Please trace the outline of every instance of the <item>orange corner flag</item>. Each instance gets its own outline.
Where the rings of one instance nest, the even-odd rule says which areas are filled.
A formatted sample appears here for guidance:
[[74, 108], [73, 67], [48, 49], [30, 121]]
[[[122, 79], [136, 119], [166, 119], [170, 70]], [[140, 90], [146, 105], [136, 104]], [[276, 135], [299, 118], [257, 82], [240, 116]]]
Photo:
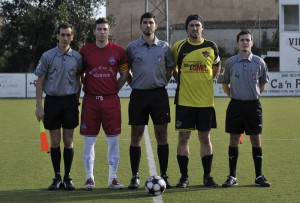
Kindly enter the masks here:
[[42, 121], [40, 121], [40, 137], [41, 147], [41, 151], [47, 151], [49, 154], [50, 150], [48, 140], [46, 135], [46, 131], [44, 127], [44, 125]]
[[243, 134], [241, 132], [239, 139], [240, 144], [242, 144], [243, 140]]

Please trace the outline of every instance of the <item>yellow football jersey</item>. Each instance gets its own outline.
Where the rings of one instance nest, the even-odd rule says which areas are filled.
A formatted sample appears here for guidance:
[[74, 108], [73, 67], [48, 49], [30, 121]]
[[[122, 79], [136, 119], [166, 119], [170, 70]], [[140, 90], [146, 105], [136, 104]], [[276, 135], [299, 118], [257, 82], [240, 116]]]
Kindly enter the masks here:
[[184, 106], [199, 107], [210, 107], [214, 105], [213, 76], [213, 65], [218, 63], [220, 61], [218, 49], [215, 43], [211, 41], [204, 39], [198, 44], [191, 43], [188, 39], [184, 39], [175, 43], [173, 47], [173, 54], [178, 71], [178, 85], [176, 91], [175, 100], [175, 104]]

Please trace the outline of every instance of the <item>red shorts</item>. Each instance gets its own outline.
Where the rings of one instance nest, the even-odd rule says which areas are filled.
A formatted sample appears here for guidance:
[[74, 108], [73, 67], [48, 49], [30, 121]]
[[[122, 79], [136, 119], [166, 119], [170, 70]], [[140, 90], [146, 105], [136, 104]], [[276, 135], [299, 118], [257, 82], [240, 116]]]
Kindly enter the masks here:
[[86, 95], [83, 97], [82, 108], [81, 121], [80, 130], [80, 134], [85, 135], [92, 135], [97, 136], [100, 131], [101, 124], [106, 135], [117, 135], [121, 133], [121, 113], [120, 100], [118, 95], [102, 96], [96, 96]]

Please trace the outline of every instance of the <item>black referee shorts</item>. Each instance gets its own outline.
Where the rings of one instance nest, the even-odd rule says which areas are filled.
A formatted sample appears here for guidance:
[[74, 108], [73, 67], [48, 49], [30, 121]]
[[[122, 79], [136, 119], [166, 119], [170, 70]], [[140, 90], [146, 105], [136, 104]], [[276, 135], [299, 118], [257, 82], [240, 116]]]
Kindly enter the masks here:
[[74, 93], [73, 95], [61, 96], [52, 96], [46, 95], [44, 105], [44, 112], [45, 110], [44, 121], [45, 129], [51, 130], [60, 129], [61, 127], [65, 129], [73, 129], [77, 127], [79, 123], [79, 118], [78, 101], [77, 97]]
[[228, 107], [226, 113], [226, 131], [227, 133], [236, 134], [244, 133], [248, 135], [254, 135], [261, 134], [262, 130], [262, 107], [260, 101], [258, 100], [243, 101], [239, 100], [231, 99], [231, 100], [228, 105]]
[[149, 115], [150, 115], [154, 124], [166, 124], [170, 122], [170, 111], [169, 100], [168, 96], [167, 91], [164, 86], [163, 88], [159, 88], [147, 90], [139, 90], [133, 89], [130, 95], [130, 99], [128, 112], [129, 116], [129, 125], [147, 125], [149, 120]]

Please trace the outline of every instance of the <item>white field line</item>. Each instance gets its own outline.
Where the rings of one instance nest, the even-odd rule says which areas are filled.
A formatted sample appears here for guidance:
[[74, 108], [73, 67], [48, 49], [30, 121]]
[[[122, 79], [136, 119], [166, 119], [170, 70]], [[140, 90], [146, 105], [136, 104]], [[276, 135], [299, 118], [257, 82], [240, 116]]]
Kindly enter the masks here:
[[296, 102], [300, 102], [300, 100], [298, 99], [292, 98], [288, 98], [288, 100], [295, 101]]
[[[152, 148], [150, 139], [148, 130], [148, 126], [146, 124], [144, 132], [144, 137], [146, 148], [148, 163], [150, 175], [157, 175], [157, 172], [155, 163], [154, 156]], [[156, 203], [163, 203], [162, 195], [154, 197], [153, 198], [153, 202]]]

